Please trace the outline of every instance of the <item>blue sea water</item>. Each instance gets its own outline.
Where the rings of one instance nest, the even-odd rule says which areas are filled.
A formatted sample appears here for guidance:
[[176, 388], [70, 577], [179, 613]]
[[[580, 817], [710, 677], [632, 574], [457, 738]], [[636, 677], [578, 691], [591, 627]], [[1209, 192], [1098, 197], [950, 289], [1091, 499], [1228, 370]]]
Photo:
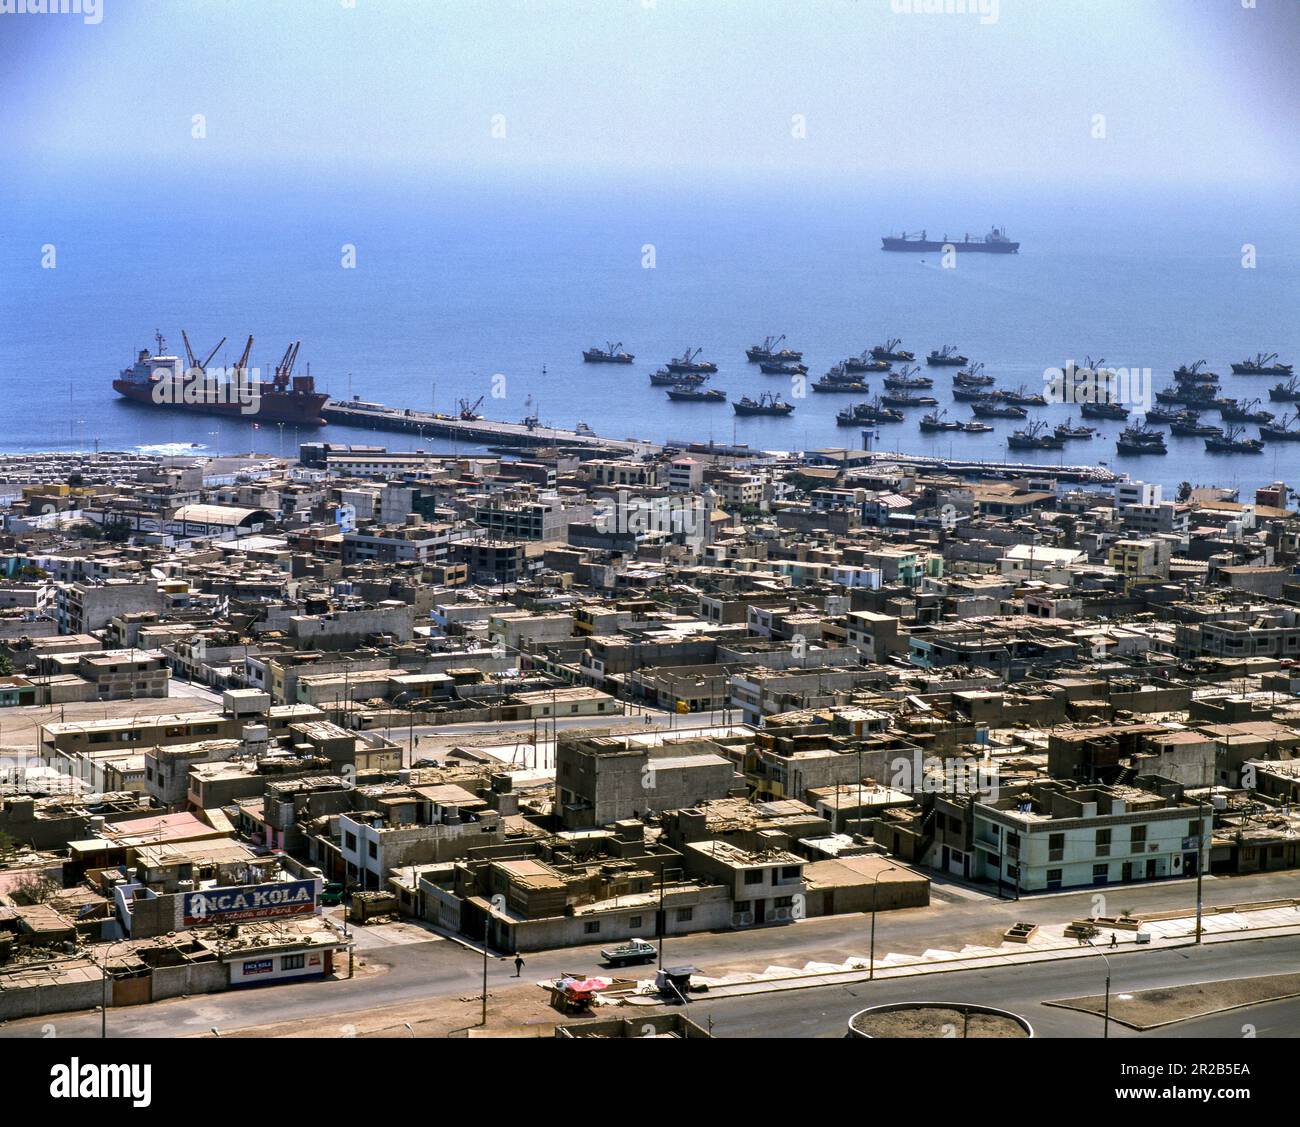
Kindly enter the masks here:
[[[745, 361], [744, 348], [778, 332], [802, 352], [814, 379], [839, 359], [895, 336], [919, 356], [945, 343], [982, 362], [1003, 387], [1042, 390], [1044, 369], [1090, 355], [1116, 366], [1150, 370], [1159, 389], [1178, 365], [1202, 358], [1224, 375], [1225, 394], [1266, 399], [1274, 378], [1229, 376], [1229, 362], [1261, 350], [1300, 360], [1300, 257], [1292, 200], [1198, 197], [1191, 186], [1096, 199], [1085, 186], [1047, 194], [1024, 189], [1019, 199], [955, 187], [913, 191], [904, 186], [612, 182], [562, 188], [541, 178], [485, 184], [352, 184], [234, 177], [189, 186], [162, 175], [73, 186], [32, 183], [14, 195], [0, 232], [0, 450], [119, 449], [192, 442], [209, 451], [290, 453], [308, 437], [412, 448], [409, 437], [333, 427], [300, 432], [131, 405], [114, 395], [109, 383], [160, 330], [178, 353], [182, 327], [201, 351], [228, 337], [215, 362], [233, 361], [252, 332], [254, 361], [268, 372], [292, 340], [304, 341], [300, 361], [332, 395], [449, 412], [465, 396], [489, 418], [520, 420], [533, 404], [544, 424], [571, 427], [581, 420], [608, 436], [734, 441], [777, 451], [862, 445], [858, 428], [837, 428], [834, 415], [856, 396], [807, 394], [790, 418], [735, 418], [730, 405], [671, 404], [647, 374], [691, 346], [721, 367], [711, 383], [737, 397], [792, 388]], [[913, 409], [906, 423], [882, 426], [877, 447], [984, 459], [1106, 464], [1144, 480], [1252, 487], [1275, 480], [1297, 482], [1285, 444], [1254, 457], [1208, 455], [1200, 438], [1170, 438], [1167, 457], [1118, 458], [1113, 441], [1123, 423], [1099, 422], [1099, 437], [1056, 452], [1007, 452], [1006, 434], [1024, 424], [999, 420], [989, 435], [922, 435]], [[1002, 222], [1023, 245], [1019, 256], [961, 256], [955, 269], [943, 269], [937, 255], [884, 254], [878, 237], [899, 229], [979, 235]], [[583, 365], [580, 350], [610, 340], [637, 354], [631, 367]], [[931, 369], [940, 403], [956, 418], [970, 411], [949, 401], [950, 369]], [[1030, 414], [1054, 423], [1077, 411], [1055, 405]], [[1242, 268], [1243, 245], [1256, 247], [1257, 267]], [[41, 267], [46, 246], [54, 246], [55, 269]], [[355, 247], [355, 269], [341, 265], [348, 246]]]

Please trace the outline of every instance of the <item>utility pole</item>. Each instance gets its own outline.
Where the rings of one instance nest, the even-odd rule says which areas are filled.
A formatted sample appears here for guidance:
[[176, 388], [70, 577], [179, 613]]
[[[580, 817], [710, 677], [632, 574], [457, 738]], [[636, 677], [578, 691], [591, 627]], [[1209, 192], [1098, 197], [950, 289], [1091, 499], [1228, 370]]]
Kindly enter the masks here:
[[1109, 1007], [1111, 984], [1111, 967], [1108, 957], [1104, 954], [1101, 955], [1105, 963], [1106, 970], [1103, 1021], [1103, 1038], [1107, 1039], [1109, 1035]]
[[1197, 870], [1195, 944], [1202, 945], [1203, 883], [1204, 855], [1204, 794], [1198, 799], [1197, 850]]
[[666, 918], [664, 906], [664, 865], [661, 860], [659, 887], [658, 924], [658, 968], [662, 973], [663, 965], [664, 935], [666, 931]]
[[481, 1024], [485, 1029], [487, 1022], [488, 974], [488, 946], [490, 921], [491, 917], [489, 908], [484, 920], [483, 947], [482, 987], [481, 1008]]
[[878, 908], [878, 882], [881, 876], [890, 871], [897, 871], [896, 866], [890, 866], [877, 872], [873, 884], [872, 907], [870, 935], [869, 966], [869, 981], [874, 981], [874, 962], [877, 906]]

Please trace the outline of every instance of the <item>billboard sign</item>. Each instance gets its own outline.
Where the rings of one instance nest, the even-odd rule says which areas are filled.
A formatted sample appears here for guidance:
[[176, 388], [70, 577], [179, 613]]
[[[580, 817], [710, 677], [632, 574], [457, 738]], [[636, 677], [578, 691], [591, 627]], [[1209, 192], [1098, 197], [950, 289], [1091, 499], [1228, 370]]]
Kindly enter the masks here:
[[213, 888], [184, 894], [182, 904], [183, 921], [186, 926], [197, 926], [309, 915], [317, 910], [317, 881], [305, 880], [239, 887]]

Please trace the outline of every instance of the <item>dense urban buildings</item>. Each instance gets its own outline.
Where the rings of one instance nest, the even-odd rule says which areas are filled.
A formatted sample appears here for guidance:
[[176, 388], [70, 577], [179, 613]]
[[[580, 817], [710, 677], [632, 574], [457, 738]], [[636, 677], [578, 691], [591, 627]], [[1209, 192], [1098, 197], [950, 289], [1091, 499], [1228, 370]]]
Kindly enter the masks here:
[[[1186, 888], [1213, 875], [1288, 873], [1300, 864], [1297, 552], [1300, 518], [1281, 482], [1252, 496], [1190, 488], [1173, 501], [1136, 480], [1103, 485], [1049, 472], [956, 473], [847, 449], [781, 457], [733, 447], [607, 451], [594, 441], [500, 454], [404, 456], [313, 442], [298, 459], [96, 456], [6, 459], [0, 587], [0, 1020], [231, 990], [252, 983], [350, 979], [365, 928], [407, 926], [507, 958], [568, 949], [612, 967], [653, 959], [690, 936], [798, 934], [824, 920], [867, 921], [920, 909], [941, 925], [953, 892], [994, 905], [1078, 889], [1126, 899], [1167, 883]], [[1140, 910], [1116, 906], [1065, 928], [1142, 926]], [[604, 977], [601, 1008], [643, 988]], [[667, 993], [691, 989], [686, 971], [649, 984]], [[844, 971], [876, 973], [873, 954]]]

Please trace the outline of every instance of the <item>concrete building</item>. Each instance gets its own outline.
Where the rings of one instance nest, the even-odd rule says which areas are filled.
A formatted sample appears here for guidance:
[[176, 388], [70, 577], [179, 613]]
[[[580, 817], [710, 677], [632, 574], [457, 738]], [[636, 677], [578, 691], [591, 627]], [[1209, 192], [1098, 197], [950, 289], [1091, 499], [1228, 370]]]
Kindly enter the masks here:
[[655, 812], [684, 807], [727, 796], [735, 784], [735, 766], [708, 740], [678, 740], [651, 747], [632, 737], [577, 737], [562, 735], [557, 751], [556, 784], [557, 811], [566, 828], [597, 828], [627, 819], [636, 819]]

